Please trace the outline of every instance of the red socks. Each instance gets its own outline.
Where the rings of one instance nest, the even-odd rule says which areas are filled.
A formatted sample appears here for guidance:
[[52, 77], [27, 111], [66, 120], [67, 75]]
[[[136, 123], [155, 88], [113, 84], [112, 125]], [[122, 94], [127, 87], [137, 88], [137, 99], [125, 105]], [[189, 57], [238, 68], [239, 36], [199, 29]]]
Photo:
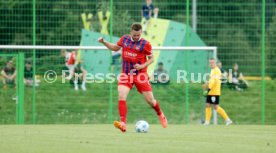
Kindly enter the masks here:
[[[121, 121], [122, 122], [126, 123], [127, 109], [127, 105], [125, 100], [119, 100], [118, 105], [119, 112]], [[157, 115], [160, 115], [162, 112], [159, 106], [158, 102], [157, 100], [155, 106], [152, 106], [152, 108], [156, 111]]]
[[152, 106], [152, 108], [156, 111], [157, 115], [160, 115], [162, 112], [159, 106], [159, 104], [157, 100], [155, 106]]
[[118, 105], [119, 112], [121, 121], [122, 122], [126, 123], [127, 109], [127, 105], [125, 100], [119, 100]]

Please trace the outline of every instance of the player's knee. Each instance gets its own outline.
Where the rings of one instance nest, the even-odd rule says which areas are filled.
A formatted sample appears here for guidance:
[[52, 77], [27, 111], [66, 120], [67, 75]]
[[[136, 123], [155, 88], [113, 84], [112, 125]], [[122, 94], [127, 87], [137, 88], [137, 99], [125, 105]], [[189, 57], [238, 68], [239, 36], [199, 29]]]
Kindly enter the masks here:
[[156, 101], [153, 97], [148, 97], [150, 98], [146, 98], [146, 100], [149, 104], [154, 105]]
[[218, 105], [215, 105], [213, 107], [216, 111], [218, 107]]
[[119, 100], [126, 100], [126, 96], [127, 98], [126, 94], [121, 93], [121, 95], [119, 92], [119, 98], [118, 96]]
[[205, 107], [206, 105], [206, 108], [208, 108], [212, 106], [208, 103], [206, 103]]
[[82, 74], [85, 75], [87, 74], [87, 71], [86, 70], [82, 70]]
[[145, 100], [149, 103], [154, 103], [155, 101], [156, 100], [150, 98]]
[[119, 100], [126, 100], [126, 97], [121, 95], [119, 95]]

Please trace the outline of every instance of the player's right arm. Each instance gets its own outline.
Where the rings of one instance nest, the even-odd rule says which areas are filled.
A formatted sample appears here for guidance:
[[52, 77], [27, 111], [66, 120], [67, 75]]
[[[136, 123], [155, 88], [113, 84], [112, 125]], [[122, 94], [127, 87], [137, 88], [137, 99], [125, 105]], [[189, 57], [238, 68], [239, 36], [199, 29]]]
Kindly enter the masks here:
[[113, 51], [118, 51], [122, 48], [116, 44], [111, 43], [104, 40], [103, 37], [100, 37], [98, 40], [98, 42], [103, 44], [104, 45], [109, 49]]

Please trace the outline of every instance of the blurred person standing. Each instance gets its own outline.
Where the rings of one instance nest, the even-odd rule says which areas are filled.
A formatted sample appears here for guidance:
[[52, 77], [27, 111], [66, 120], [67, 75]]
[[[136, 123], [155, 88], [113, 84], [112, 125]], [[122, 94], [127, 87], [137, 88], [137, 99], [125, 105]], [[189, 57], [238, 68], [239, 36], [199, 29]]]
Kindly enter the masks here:
[[213, 58], [212, 57], [209, 61], [211, 69], [210, 79], [209, 79], [208, 83], [204, 92], [205, 97], [206, 96], [205, 117], [205, 121], [204, 125], [209, 125], [212, 113], [212, 107], [216, 110], [218, 114], [224, 118], [226, 125], [228, 125], [232, 124], [232, 121], [227, 114], [223, 108], [219, 106], [219, 100], [221, 93], [221, 70], [217, 67], [216, 62], [217, 61]]

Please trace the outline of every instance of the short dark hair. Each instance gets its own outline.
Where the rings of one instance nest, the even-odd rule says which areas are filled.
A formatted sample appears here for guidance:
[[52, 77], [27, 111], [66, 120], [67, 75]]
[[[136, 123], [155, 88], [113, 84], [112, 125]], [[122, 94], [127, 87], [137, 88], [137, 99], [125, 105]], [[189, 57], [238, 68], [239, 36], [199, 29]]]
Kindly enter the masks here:
[[7, 61], [7, 64], [13, 64], [13, 62], [14, 61], [11, 60]]
[[131, 27], [131, 31], [132, 30], [138, 31], [142, 29], [142, 25], [139, 23], [133, 23]]
[[30, 61], [32, 60], [27, 60], [26, 59], [25, 64], [30, 64], [30, 66], [32, 62]]
[[212, 60], [216, 61], [216, 59], [215, 58], [211, 58], [208, 60]]
[[160, 62], [157, 64], [161, 66], [162, 65], [163, 67], [163, 63], [161, 62]]

